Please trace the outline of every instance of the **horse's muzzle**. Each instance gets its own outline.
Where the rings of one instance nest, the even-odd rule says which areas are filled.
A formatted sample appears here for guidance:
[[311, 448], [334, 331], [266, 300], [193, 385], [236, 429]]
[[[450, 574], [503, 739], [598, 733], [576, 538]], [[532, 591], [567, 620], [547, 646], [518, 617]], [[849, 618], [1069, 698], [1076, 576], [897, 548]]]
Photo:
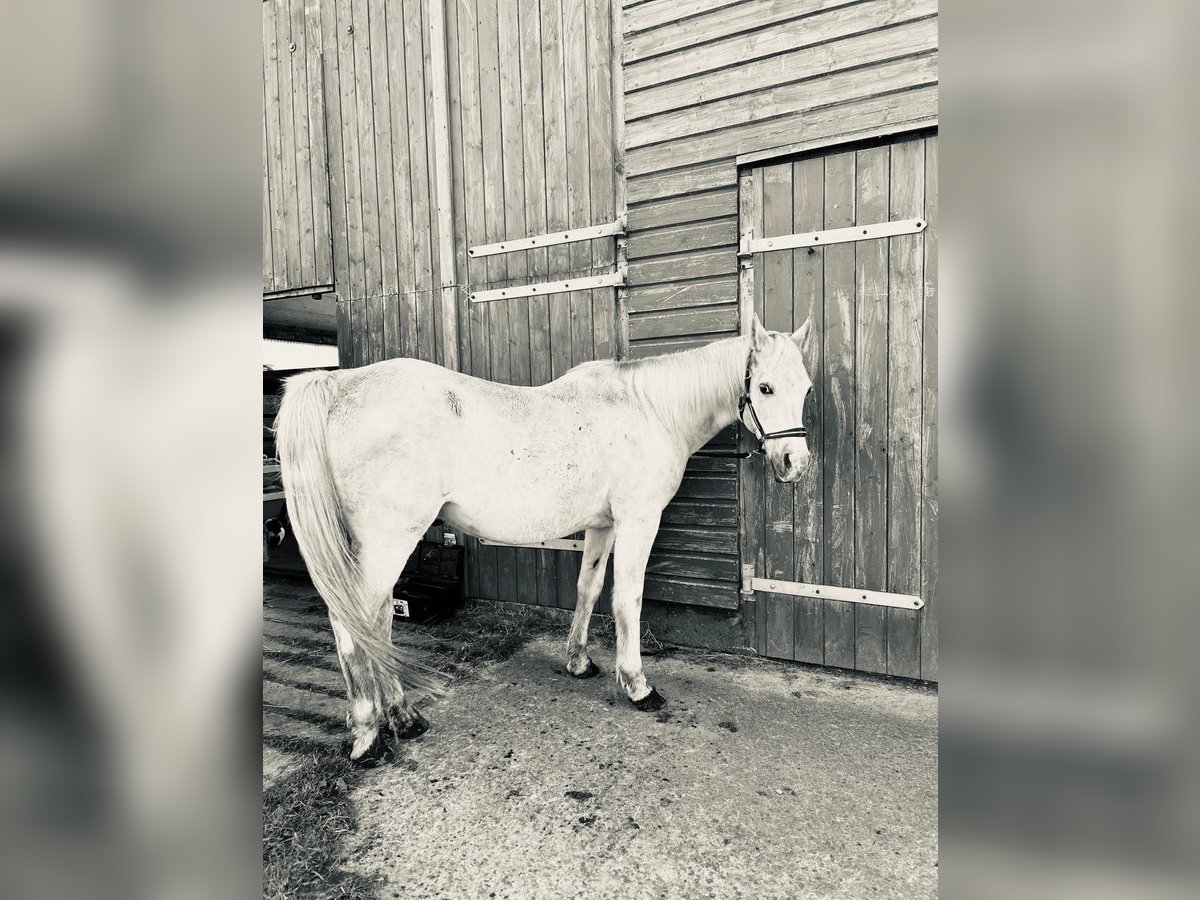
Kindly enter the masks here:
[[794, 483], [800, 480], [808, 466], [811, 457], [807, 453], [800, 455], [790, 452], [784, 452], [772, 461], [772, 467], [777, 481], [781, 483]]

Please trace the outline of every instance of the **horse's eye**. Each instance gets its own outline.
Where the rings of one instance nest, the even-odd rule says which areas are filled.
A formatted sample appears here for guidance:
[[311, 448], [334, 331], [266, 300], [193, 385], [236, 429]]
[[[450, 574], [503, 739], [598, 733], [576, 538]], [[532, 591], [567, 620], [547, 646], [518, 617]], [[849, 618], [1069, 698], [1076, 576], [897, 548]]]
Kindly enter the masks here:
[[762, 382], [759, 387], [761, 393], [765, 395], [769, 395], [773, 394], [773, 388], [768, 384]]

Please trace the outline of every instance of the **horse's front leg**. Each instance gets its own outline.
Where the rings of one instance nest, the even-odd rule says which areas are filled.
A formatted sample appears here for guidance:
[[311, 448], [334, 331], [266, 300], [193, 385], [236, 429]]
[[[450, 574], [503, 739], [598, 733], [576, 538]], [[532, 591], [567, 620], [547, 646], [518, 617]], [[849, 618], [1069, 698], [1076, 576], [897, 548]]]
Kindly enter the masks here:
[[586, 530], [583, 555], [577, 586], [577, 599], [567, 647], [568, 653], [567, 669], [573, 675], [582, 679], [597, 675], [600, 671], [590, 659], [587, 652], [589, 622], [596, 602], [602, 589], [608, 560], [613, 544], [614, 533], [612, 528], [595, 528]]
[[615, 531], [613, 611], [616, 628], [616, 664], [618, 681], [639, 710], [659, 710], [665, 703], [664, 698], [647, 683], [642, 667], [640, 651], [640, 618], [645, 571], [652, 544], [657, 533], [660, 513], [654, 513], [617, 523]]

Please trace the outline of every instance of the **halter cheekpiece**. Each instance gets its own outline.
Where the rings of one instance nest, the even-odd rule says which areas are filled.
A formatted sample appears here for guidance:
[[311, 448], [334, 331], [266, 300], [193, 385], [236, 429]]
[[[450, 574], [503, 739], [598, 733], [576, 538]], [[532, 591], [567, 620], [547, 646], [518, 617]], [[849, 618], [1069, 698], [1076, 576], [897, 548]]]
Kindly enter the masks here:
[[[762, 425], [752, 403], [751, 390], [751, 368], [753, 357], [753, 350], [747, 357], [743, 391], [738, 402], [738, 419], [754, 435], [758, 442], [758, 447], [754, 452], [765, 455], [765, 441], [772, 439], [791, 437], [806, 437], [807, 431], [803, 426], [768, 432]], [[744, 419], [744, 413], [748, 408], [755, 427], [751, 428]]]

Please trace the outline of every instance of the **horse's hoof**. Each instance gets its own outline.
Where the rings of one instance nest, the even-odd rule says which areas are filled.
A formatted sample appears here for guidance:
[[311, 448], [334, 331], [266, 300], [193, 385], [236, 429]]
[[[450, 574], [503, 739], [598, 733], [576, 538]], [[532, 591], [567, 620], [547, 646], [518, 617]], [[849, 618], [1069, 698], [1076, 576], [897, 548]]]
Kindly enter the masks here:
[[351, 763], [357, 768], [374, 768], [391, 761], [394, 757], [392, 749], [385, 740], [381, 731], [375, 737], [371, 745], [358, 757], [351, 757]]
[[397, 732], [397, 737], [401, 739], [412, 739], [418, 737], [428, 731], [430, 726], [429, 722], [422, 716], [414, 711], [412, 720], [401, 730]]
[[653, 687], [650, 692], [644, 697], [638, 700], [632, 700], [635, 707], [641, 711], [655, 711], [660, 709], [665, 705], [666, 701]]
[[578, 673], [570, 672], [575, 677], [581, 679], [588, 679], [596, 676], [602, 674], [602, 670], [591, 660], [589, 658], [587, 666], [583, 672]]

